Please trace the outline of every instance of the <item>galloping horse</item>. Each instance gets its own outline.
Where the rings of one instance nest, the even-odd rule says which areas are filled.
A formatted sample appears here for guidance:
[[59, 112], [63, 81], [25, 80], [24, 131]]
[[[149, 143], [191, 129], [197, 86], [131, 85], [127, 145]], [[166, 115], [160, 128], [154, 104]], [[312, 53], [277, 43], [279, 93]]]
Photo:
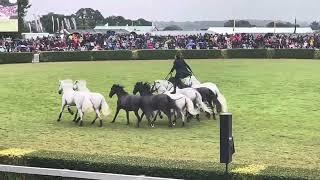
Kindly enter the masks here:
[[73, 90], [73, 84], [72, 80], [64, 80], [59, 82], [58, 94], [62, 94], [62, 100], [61, 109], [58, 120], [56, 121], [60, 121], [62, 116], [63, 111], [66, 106], [76, 106], [79, 115], [80, 125], [81, 127], [83, 124], [83, 117], [85, 112], [89, 112], [94, 111], [93, 106], [90, 100], [90, 95], [89, 97], [88, 93], [81, 92], [77, 92]]
[[[95, 120], [91, 123], [94, 124], [97, 119], [99, 118], [100, 122], [100, 127], [102, 127], [102, 120], [100, 112], [101, 111], [104, 116], [106, 116], [110, 115], [111, 111], [109, 106], [106, 101], [104, 96], [102, 94], [98, 93], [94, 93], [89, 90], [86, 85], [86, 81], [84, 80], [78, 80], [74, 82], [74, 84], [73, 89], [80, 92], [88, 93], [89, 96], [95, 110], [96, 116]], [[77, 112], [74, 119], [75, 123], [76, 122], [77, 116]]]
[[217, 95], [217, 105], [216, 103], [218, 113], [223, 113], [228, 112], [227, 102], [223, 94], [221, 93], [216, 84], [210, 82], [202, 83], [201, 82], [197, 80], [195, 76], [191, 76], [186, 78], [185, 78], [181, 80], [185, 85], [189, 87], [196, 88], [204, 87], [209, 89]]

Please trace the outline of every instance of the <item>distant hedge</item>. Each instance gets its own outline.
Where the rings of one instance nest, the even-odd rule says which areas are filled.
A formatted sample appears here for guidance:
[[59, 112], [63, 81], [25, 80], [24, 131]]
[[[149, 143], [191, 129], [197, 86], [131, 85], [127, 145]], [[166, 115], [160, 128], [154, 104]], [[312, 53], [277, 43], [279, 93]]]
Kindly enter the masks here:
[[314, 59], [320, 59], [320, 50], [315, 50], [314, 55]]
[[112, 60], [128, 60], [132, 59], [132, 52], [127, 50], [121, 50], [117, 51], [84, 51], [64, 52], [41, 52], [40, 55], [40, 62], [55, 62], [74, 61], [91, 61]]
[[6, 64], [23, 63], [31, 63], [33, 59], [33, 53], [0, 53], [0, 64]]
[[222, 50], [222, 52], [223, 58], [227, 59], [240, 58], [247, 58], [245, 59], [252, 58], [256, 59], [259, 58], [268, 58], [267, 51], [269, 50], [265, 49], [228, 49], [226, 50]]
[[315, 50], [311, 49], [274, 49], [274, 56], [271, 58], [278, 59], [283, 59], [281, 58], [288, 59], [313, 59], [315, 55]]
[[135, 51], [134, 52], [134, 59], [141, 60], [156, 60], [160, 59], [162, 60], [173, 59], [177, 53], [179, 51], [175, 50], [137, 50]]
[[[88, 51], [66, 52], [40, 52], [40, 62], [55, 62], [78, 61], [93, 61], [116, 60], [163, 60], [174, 59], [177, 52], [181, 52], [185, 59], [235, 59], [239, 58], [252, 59], [250, 58], [257, 59], [320, 59], [320, 50], [306, 49], [227, 49], [223, 50], [137, 50], [131, 51], [127, 50], [107, 51]], [[33, 53], [0, 53], [0, 64], [21, 63], [31, 63], [33, 59]]]
[[[222, 58], [221, 51], [219, 50], [180, 50], [180, 51], [185, 59], [215, 59]], [[171, 58], [172, 60], [172, 57]]]
[[[0, 156], [0, 163], [5, 164], [47, 168], [66, 169], [97, 172], [136, 175], [144, 175], [157, 177], [174, 178], [190, 180], [205, 179], [300, 179], [317, 179], [320, 172], [319, 166], [314, 169], [292, 168], [269, 166], [257, 173], [251, 173], [248, 170], [247, 165], [231, 164], [230, 167], [230, 174], [226, 176], [224, 173], [224, 165], [222, 164], [210, 162], [200, 162], [192, 160], [174, 160], [156, 159], [140, 157], [131, 157], [93, 154], [95, 155], [60, 152], [46, 151], [37, 151], [17, 157], [11, 156]], [[23, 179], [24, 176], [0, 172], [0, 180], [8, 177], [11, 179]]]
[[290, 59], [320, 59], [320, 54], [319, 50], [307, 49], [227, 49], [223, 50], [146, 50], [124, 51], [123, 50], [117, 51], [98, 51], [76, 52], [42, 52], [40, 56], [40, 62], [48, 62], [71, 61], [84, 61], [107, 60], [164, 60], [173, 59], [178, 52], [181, 52], [184, 58], [187, 59], [235, 59], [239, 58], [250, 59], [283, 59], [281, 58]]

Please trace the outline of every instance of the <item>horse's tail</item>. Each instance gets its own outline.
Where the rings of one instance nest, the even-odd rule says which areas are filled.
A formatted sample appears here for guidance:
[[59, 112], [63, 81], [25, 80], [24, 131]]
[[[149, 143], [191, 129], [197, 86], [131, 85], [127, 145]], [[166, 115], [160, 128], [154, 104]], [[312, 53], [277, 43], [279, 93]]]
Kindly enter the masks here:
[[197, 98], [196, 96], [196, 102], [200, 107], [204, 111], [208, 113], [213, 114], [212, 110], [210, 110], [210, 108], [202, 101], [202, 97], [200, 93], [197, 92], [196, 94]]
[[107, 116], [111, 114], [111, 110], [104, 97], [102, 97], [101, 104], [100, 103], [101, 107], [101, 111], [104, 116]]
[[217, 97], [217, 105], [221, 107], [218, 107], [217, 109], [218, 113], [223, 113], [228, 112], [227, 102], [223, 94], [221, 93], [219, 93]]
[[201, 85], [204, 85], [202, 86], [208, 88], [214, 93], [217, 95], [217, 101], [216, 103], [218, 107], [217, 108], [218, 113], [228, 112], [227, 102], [225, 97], [224, 96], [220, 91], [216, 85], [212, 83], [205, 83]]
[[198, 112], [194, 107], [194, 105], [190, 98], [186, 97], [185, 98], [187, 111], [192, 115], [194, 116], [199, 114], [199, 110]]

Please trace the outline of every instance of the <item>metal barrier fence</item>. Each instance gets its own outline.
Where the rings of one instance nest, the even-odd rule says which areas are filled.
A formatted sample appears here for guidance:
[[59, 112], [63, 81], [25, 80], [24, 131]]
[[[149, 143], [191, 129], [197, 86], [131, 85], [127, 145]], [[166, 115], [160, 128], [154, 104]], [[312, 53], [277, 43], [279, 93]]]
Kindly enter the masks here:
[[63, 169], [42, 168], [32, 167], [19, 166], [5, 165], [0, 165], [0, 172], [14, 173], [21, 174], [35, 175], [44, 176], [51, 176], [55, 177], [74, 178], [87, 179], [100, 180], [176, 180], [174, 179], [161, 178], [142, 176], [122, 175], [118, 174], [102, 173], [93, 172], [79, 171]]

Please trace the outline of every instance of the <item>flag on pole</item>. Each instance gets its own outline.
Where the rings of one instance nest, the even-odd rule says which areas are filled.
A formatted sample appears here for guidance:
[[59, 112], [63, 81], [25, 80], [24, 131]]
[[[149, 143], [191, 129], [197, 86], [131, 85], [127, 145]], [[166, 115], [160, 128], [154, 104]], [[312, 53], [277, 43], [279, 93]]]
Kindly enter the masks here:
[[235, 18], [234, 20], [233, 25], [233, 34], [235, 32], [236, 22]]
[[36, 31], [39, 32], [39, 27], [37, 19], [35, 14], [32, 16], [34, 17], [34, 21], [36, 26]]
[[29, 27], [30, 33], [32, 33], [31, 22], [28, 23]]
[[56, 19], [57, 23], [57, 30], [59, 33], [60, 29], [60, 24], [58, 16]]
[[76, 29], [77, 31], [77, 28], [76, 21], [74, 17], [71, 18], [73, 19], [71, 19], [73, 23], [75, 31]]
[[276, 23], [277, 23], [275, 19], [274, 24], [274, 33], [276, 33]]
[[66, 29], [69, 29], [67, 22], [67, 19], [65, 18], [63, 18], [63, 22], [65, 23], [66, 27]]
[[295, 21], [294, 34], [296, 34], [297, 26], [297, 21], [295, 16]]
[[61, 22], [61, 30], [64, 30], [65, 29], [64, 25], [64, 21], [62, 19]]
[[55, 32], [55, 23], [53, 15], [52, 17], [52, 22], [53, 32]]
[[72, 29], [70, 21], [70, 19], [67, 19], [68, 25], [70, 30], [71, 29]]
[[45, 31], [43, 30], [43, 26], [41, 22], [40, 16], [38, 15], [39, 26], [40, 28], [40, 32], [41, 32]]

